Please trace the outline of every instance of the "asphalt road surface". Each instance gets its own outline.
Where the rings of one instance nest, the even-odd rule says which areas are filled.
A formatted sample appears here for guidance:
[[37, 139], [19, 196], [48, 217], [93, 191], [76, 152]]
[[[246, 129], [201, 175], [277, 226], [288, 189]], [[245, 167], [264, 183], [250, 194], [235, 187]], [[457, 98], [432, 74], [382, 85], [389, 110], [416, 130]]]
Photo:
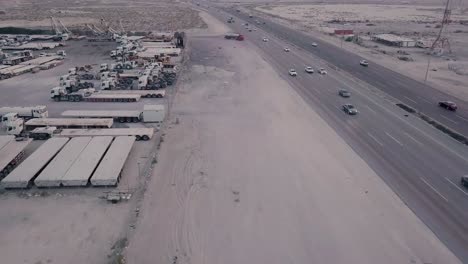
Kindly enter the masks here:
[[[264, 56], [278, 71], [324, 119], [365, 160], [402, 199], [464, 263], [468, 263], [468, 190], [460, 185], [460, 177], [468, 172], [468, 151], [466, 147], [430, 126], [415, 116], [409, 115], [395, 105], [395, 98], [406, 95], [420, 105], [420, 109], [432, 115], [438, 114], [448, 115], [458, 123], [441, 122], [459, 130], [468, 131], [467, 124], [457, 119], [457, 115], [466, 118], [466, 112], [448, 113], [438, 108], [435, 102], [439, 99], [453, 99], [436, 91], [424, 89], [420, 83], [376, 65], [366, 68], [359, 67], [359, 57], [346, 53], [346, 57], [337, 52], [336, 48], [319, 41], [288, 30], [288, 40], [294, 41], [302, 37], [298, 44], [317, 42], [319, 46], [316, 52], [313, 47], [303, 49], [299, 49], [275, 36], [286, 32], [277, 29], [269, 21], [263, 26], [268, 28], [266, 32], [253, 25], [248, 26], [257, 30], [250, 32], [242, 25], [245, 21], [237, 19], [234, 24], [227, 24], [236, 32], [244, 34], [247, 40], [253, 42]], [[358, 76], [366, 82], [359, 81], [345, 73], [331, 69], [328, 63], [316, 57], [330, 58], [331, 63], [340, 65], [343, 70], [350, 69], [351, 74]], [[345, 103], [352, 103], [359, 109], [359, 115], [349, 116], [342, 111], [341, 106]], [[211, 10], [211, 14], [226, 22], [230, 14]], [[342, 98], [337, 93], [342, 87], [352, 93], [351, 98]], [[317, 69], [322, 67], [329, 71], [327, 75], [317, 75]], [[306, 65], [315, 68], [315, 73], [309, 74], [304, 71]], [[298, 77], [289, 76], [288, 71], [292, 68], [296, 69]], [[268, 33], [273, 27], [275, 31], [275, 35]], [[284, 47], [289, 47], [292, 51], [284, 52]], [[465, 107], [465, 102], [458, 102], [461, 107]], [[421, 89], [417, 96], [414, 89]], [[264, 37], [269, 38], [267, 42], [262, 41]], [[429, 103], [421, 103], [428, 99]]]
[[[441, 123], [468, 137], [468, 103], [438, 90], [427, 86], [423, 83], [393, 71], [370, 61], [369, 67], [361, 67], [358, 62], [364, 58], [328, 43], [321, 40], [270, 21], [260, 17], [249, 18], [246, 14], [237, 12], [233, 9], [225, 9], [231, 14], [243, 19], [247, 22], [255, 27], [261, 28], [270, 34], [282, 39], [313, 54], [317, 57], [338, 68], [349, 73], [355, 77], [379, 89], [402, 102], [424, 113]], [[444, 109], [438, 106], [438, 102], [447, 100], [456, 102], [459, 108], [455, 113]], [[310, 45], [315, 42], [319, 45], [316, 47]], [[258, 20], [260, 24], [254, 22]]]

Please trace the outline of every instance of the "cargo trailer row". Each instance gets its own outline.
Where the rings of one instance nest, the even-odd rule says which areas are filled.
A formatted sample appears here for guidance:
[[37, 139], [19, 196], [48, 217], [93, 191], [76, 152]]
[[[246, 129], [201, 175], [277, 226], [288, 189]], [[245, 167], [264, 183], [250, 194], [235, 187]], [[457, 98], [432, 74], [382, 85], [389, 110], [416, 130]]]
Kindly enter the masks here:
[[1, 186], [8, 189], [23, 188], [27, 188], [31, 186], [33, 181], [36, 186], [45, 188], [65, 186], [70, 187], [76, 187], [87, 186], [91, 180], [92, 186], [114, 186], [118, 183], [124, 166], [134, 143], [136, 137], [130, 136], [120, 136], [116, 137], [108, 136], [101, 136], [99, 137], [59, 138], [53, 138], [47, 141], [42, 145], [1, 182]]
[[56, 87], [51, 90], [50, 94], [50, 98], [58, 102], [60, 101], [83, 102], [136, 102], [140, 100], [141, 96], [137, 94], [112, 93], [106, 93], [96, 92], [93, 88], [87, 89], [82, 89], [75, 92], [70, 93], [63, 87]]

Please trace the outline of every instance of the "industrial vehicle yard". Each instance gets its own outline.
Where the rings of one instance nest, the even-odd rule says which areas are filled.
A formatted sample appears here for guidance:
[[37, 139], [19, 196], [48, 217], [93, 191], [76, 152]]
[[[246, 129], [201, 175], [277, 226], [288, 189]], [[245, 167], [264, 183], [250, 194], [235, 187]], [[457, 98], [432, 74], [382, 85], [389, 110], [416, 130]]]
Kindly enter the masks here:
[[[400, 26], [402, 21], [435, 19], [437, 12], [449, 14], [438, 0], [413, 0], [378, 6], [377, 0], [346, 1], [331, 0], [326, 3], [249, 1], [232, 3], [226, 0], [132, 2], [116, 0], [95, 2], [52, 0], [38, 6], [30, 1], [0, 1], [0, 25], [40, 29], [51, 28], [51, 35], [0, 34], [0, 201], [3, 211], [0, 223], [0, 253], [4, 263], [103, 263], [169, 263], [176, 264], [235, 263], [376, 263], [455, 264], [468, 263], [468, 183], [468, 103], [459, 84], [440, 88], [448, 71], [430, 72], [427, 84], [413, 76], [427, 54], [410, 52], [418, 65], [414, 72], [406, 74], [393, 65], [413, 62], [376, 60], [385, 53], [367, 55], [360, 49], [376, 49], [343, 41], [336, 35], [325, 35], [324, 24], [340, 25], [338, 35], [348, 36], [345, 19], [359, 35], [373, 22], [373, 35], [364, 42], [397, 43], [407, 50], [414, 43], [404, 35], [395, 37], [386, 31], [390, 17]], [[463, 37], [458, 37], [453, 47], [461, 64], [464, 58]], [[463, 22], [465, 11], [454, 7], [452, 19]], [[442, 50], [433, 53], [433, 65], [440, 67]], [[465, 84], [464, 75], [451, 78]], [[340, 16], [340, 24], [328, 23]]]

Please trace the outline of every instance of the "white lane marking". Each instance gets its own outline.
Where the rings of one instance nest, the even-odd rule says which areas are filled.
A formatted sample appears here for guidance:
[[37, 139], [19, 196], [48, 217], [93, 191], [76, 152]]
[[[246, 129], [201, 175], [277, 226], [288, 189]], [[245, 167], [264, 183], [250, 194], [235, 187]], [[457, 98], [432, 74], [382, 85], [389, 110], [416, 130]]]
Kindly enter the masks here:
[[441, 114], [440, 116], [449, 121], [455, 123], [453, 124], [457, 124], [459, 123]]
[[425, 99], [421, 97], [419, 97], [419, 99], [425, 101], [427, 103], [432, 104], [430, 101]]
[[435, 192], [447, 202], [448, 202], [448, 199], [441, 194], [440, 192], [427, 182], [424, 178], [420, 177], [421, 180], [427, 185]]
[[417, 140], [409, 134], [405, 132], [403, 132], [405, 135], [417, 143], [421, 145], [424, 145], [419, 141]]
[[387, 132], [385, 132], [386, 135], [392, 139], [401, 146], [403, 146], [403, 144], [390, 134]]
[[367, 133], [369, 137], [370, 137], [376, 142], [380, 145], [383, 146], [383, 143], [382, 143], [376, 138], [371, 134], [369, 132]]
[[457, 114], [456, 116], [461, 119], [468, 122], [468, 119], [465, 118]]
[[448, 182], [454, 186], [463, 193], [468, 196], [468, 193], [466, 192], [462, 189], [456, 184], [451, 181], [451, 180], [446, 177], [445, 178]]
[[376, 114], [376, 111], [371, 108], [370, 106], [366, 105], [364, 106], [369, 109], [369, 110], [375, 114]]
[[412, 102], [416, 104], [417, 104], [417, 102], [413, 100], [406, 96], [403, 96], [403, 97]]

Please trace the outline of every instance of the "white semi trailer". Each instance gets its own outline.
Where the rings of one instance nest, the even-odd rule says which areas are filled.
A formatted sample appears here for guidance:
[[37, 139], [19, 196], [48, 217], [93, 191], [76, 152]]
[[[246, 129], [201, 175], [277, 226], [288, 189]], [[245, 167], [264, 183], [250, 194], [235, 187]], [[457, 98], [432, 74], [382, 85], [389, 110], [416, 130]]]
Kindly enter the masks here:
[[122, 136], [135, 136], [136, 141], [141, 140], [146, 141], [151, 139], [154, 133], [154, 128], [109, 128], [107, 129], [64, 129], [58, 132], [55, 136], [58, 137], [83, 137], [106, 136], [111, 136], [115, 137]]
[[62, 101], [81, 102], [79, 101], [88, 102], [136, 102], [140, 100], [141, 96], [137, 94], [113, 93], [115, 92], [109, 93], [96, 92], [93, 88], [79, 90], [75, 92], [69, 93], [65, 88], [61, 87], [56, 87], [51, 89], [50, 95], [51, 99], [57, 101]]
[[140, 97], [149, 98], [161, 98], [165, 97], [165, 90], [101, 90], [100, 93], [103, 94], [118, 94], [122, 95], [126, 94], [130, 95], [131, 94], [136, 94], [142, 96]]
[[143, 111], [139, 110], [70, 110], [64, 111], [61, 115], [65, 117], [72, 118], [111, 118], [121, 123], [130, 122], [139, 122], [141, 121], [147, 123], [163, 123], [165, 116], [165, 109], [163, 105], [144, 105]]

